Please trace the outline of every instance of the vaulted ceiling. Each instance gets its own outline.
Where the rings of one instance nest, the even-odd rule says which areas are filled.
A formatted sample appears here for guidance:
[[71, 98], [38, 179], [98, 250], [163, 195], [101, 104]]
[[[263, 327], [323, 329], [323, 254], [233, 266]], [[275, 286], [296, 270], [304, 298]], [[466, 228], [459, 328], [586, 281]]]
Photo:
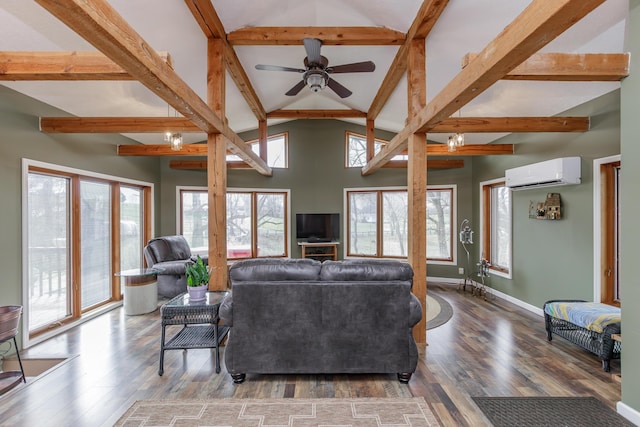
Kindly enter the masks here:
[[[162, 144], [156, 125], [146, 128], [135, 118], [150, 117], [160, 120], [194, 110], [197, 115], [181, 122], [188, 143], [207, 139], [202, 129], [222, 131], [234, 142], [237, 133], [257, 128], [260, 118], [271, 124], [302, 117], [332, 117], [364, 124], [367, 117], [375, 121], [375, 127], [406, 135], [418, 129], [428, 132], [429, 141], [445, 142], [448, 131], [464, 130], [468, 144], [487, 144], [511, 131], [588, 129], [588, 119], [545, 121], [552, 116], [618, 88], [629, 67], [624, 53], [628, 8], [627, 0], [589, 1], [563, 1], [569, 9], [559, 9], [560, 18], [548, 17], [548, 26], [535, 33], [535, 10], [560, 3], [556, 0], [425, 0], [260, 0], [110, 0], [108, 12], [87, 2], [97, 18], [94, 26], [75, 9], [80, 0], [3, 0], [0, 7], [0, 78], [3, 84], [78, 117], [129, 118], [129, 122], [95, 122], [84, 125], [92, 131], [116, 131], [144, 144]], [[298, 73], [256, 70], [257, 63], [301, 68], [306, 55], [302, 40], [305, 36], [323, 39], [322, 53], [331, 66], [373, 60], [375, 72], [336, 74], [331, 76], [354, 93], [343, 100], [328, 88], [313, 94], [307, 87], [294, 97], [284, 94], [302, 78]], [[407, 125], [406, 49], [410, 40], [426, 37], [426, 108], [413, 127]], [[216, 122], [195, 99], [207, 100], [207, 38], [222, 38], [226, 65], [225, 117]], [[562, 16], [579, 15], [596, 4], [597, 8], [573, 25], [563, 23]], [[173, 69], [168, 71], [145, 57], [152, 50]], [[531, 32], [532, 41], [517, 40], [519, 27]], [[96, 52], [92, 54], [55, 57], [52, 52]], [[81, 77], [82, 67], [101, 74]], [[456, 102], [438, 103], [443, 94], [454, 98]], [[438, 127], [427, 123], [433, 114], [435, 110]], [[13, 67], [24, 61], [22, 75]], [[554, 28], [569, 28], [556, 37]], [[471, 94], [470, 81], [481, 89]], [[452, 122], [438, 118], [442, 111]], [[512, 27], [510, 35], [502, 35], [508, 26]], [[131, 51], [121, 48], [130, 42]], [[495, 56], [501, 63], [491, 64]]]

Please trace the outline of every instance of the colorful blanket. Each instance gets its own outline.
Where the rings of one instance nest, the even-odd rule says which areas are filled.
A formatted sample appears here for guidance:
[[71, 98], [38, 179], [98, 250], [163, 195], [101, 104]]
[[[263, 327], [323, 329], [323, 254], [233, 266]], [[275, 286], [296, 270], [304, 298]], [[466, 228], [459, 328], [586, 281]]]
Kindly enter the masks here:
[[612, 323], [621, 322], [621, 312], [620, 308], [601, 303], [585, 302], [553, 302], [545, 305], [545, 312], [553, 317], [565, 320], [576, 325], [598, 333], [602, 333], [605, 327]]

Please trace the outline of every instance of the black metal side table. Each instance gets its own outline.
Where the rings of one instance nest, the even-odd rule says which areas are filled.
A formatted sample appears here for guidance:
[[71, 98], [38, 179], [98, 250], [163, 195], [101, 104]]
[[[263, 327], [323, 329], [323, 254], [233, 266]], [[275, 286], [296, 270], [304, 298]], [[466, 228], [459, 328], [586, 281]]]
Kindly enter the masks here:
[[[228, 292], [207, 292], [206, 299], [201, 301], [190, 301], [188, 294], [184, 293], [175, 297], [163, 305], [160, 310], [162, 327], [159, 366], [158, 375], [163, 376], [164, 351], [182, 349], [215, 348], [216, 373], [220, 372], [219, 346], [229, 330], [229, 326], [218, 326], [219, 318], [218, 311], [223, 298]], [[166, 341], [166, 327], [172, 325], [183, 326], [170, 340]]]

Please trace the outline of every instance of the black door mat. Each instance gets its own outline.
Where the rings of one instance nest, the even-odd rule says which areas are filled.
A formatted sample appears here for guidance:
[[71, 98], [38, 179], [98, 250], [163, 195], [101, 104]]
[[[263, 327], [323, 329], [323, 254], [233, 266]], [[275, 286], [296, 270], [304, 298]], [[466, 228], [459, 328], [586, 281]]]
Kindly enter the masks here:
[[610, 426], [635, 427], [633, 424], [594, 397], [473, 397], [474, 401], [495, 427], [514, 427], [518, 426], [535, 427], [541, 426], [566, 427], [587, 427], [591, 426], [606, 427]]

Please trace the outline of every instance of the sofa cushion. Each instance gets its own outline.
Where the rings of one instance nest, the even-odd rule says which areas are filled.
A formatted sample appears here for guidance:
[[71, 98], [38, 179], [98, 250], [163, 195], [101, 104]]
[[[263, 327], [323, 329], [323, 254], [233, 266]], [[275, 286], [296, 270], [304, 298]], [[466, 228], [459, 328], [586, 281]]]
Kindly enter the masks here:
[[239, 261], [235, 263], [230, 267], [229, 276], [232, 282], [239, 281], [317, 281], [319, 277], [321, 264], [319, 261], [310, 259], [294, 259], [272, 258], [257, 258]]
[[412, 282], [413, 274], [413, 270], [410, 264], [397, 260], [366, 260], [362, 260], [326, 261], [322, 263], [322, 267], [320, 273], [320, 281], [408, 281]]
[[174, 236], [166, 236], [153, 239], [149, 241], [148, 246], [149, 250], [157, 261], [172, 261], [189, 259], [191, 256], [191, 251], [187, 241], [182, 235], [176, 235]]

